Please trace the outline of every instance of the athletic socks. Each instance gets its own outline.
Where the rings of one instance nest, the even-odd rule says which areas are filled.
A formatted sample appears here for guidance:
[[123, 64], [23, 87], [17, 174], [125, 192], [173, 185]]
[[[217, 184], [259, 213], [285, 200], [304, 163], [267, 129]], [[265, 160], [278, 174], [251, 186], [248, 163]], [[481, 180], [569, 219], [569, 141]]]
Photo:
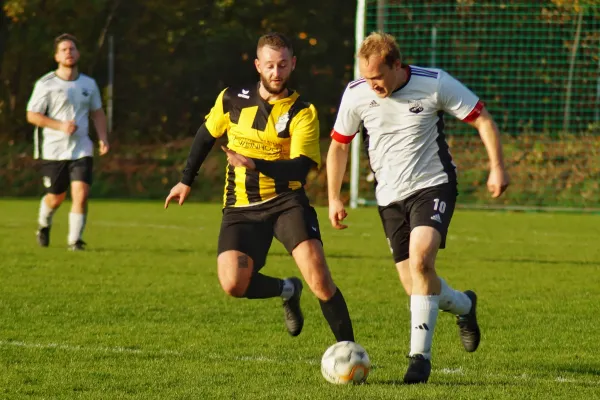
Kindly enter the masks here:
[[[285, 286], [284, 280], [268, 276], [259, 273], [255, 273], [252, 278], [244, 296], [249, 299], [263, 299], [277, 297], [281, 295], [282, 297], [282, 291]], [[293, 283], [292, 285], [292, 295], [293, 293]]]
[[46, 227], [50, 227], [52, 224], [52, 218], [57, 209], [53, 209], [48, 206], [45, 201], [45, 195], [41, 200], [39, 209], [38, 222], [39, 227], [45, 228]]
[[466, 315], [471, 309], [471, 300], [465, 293], [455, 290], [448, 286], [446, 282], [441, 278], [439, 278], [441, 283], [441, 292], [439, 298], [439, 309], [449, 312], [455, 315]]
[[326, 301], [319, 300], [322, 312], [330, 327], [337, 341], [354, 341], [354, 336], [352, 324], [344, 297], [338, 287], [332, 298]]
[[69, 227], [68, 240], [68, 244], [73, 244], [82, 238], [83, 231], [85, 227], [87, 214], [83, 214], [69, 213]]
[[431, 350], [433, 335], [437, 319], [439, 306], [439, 296], [427, 295], [411, 295], [411, 335], [410, 356], [421, 353], [425, 359], [431, 359]]

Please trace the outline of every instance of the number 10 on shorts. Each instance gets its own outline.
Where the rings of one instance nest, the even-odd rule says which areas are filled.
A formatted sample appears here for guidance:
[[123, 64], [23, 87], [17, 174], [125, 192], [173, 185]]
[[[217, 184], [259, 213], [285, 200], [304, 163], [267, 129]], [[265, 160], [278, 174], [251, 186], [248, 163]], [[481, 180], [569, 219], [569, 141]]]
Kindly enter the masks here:
[[437, 198], [433, 200], [434, 202], [434, 211], [440, 211], [438, 212], [442, 214], [445, 212], [446, 208], [446, 204], [444, 201], [440, 201], [440, 200], [441, 199]]

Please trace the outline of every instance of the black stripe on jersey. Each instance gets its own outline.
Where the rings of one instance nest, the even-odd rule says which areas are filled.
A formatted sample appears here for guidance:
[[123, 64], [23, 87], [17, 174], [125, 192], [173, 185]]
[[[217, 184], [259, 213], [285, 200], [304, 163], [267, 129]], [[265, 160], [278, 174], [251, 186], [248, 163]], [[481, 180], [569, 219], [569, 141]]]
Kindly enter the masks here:
[[287, 192], [292, 190], [289, 187], [289, 181], [285, 180], [284, 181], [275, 179], [275, 190], [276, 194], [279, 194]]
[[41, 127], [36, 127], [37, 131], [38, 139], [38, 157], [39, 159], [43, 159], [43, 151], [44, 133], [44, 129]]
[[228, 165], [227, 177], [226, 196], [226, 206], [231, 206], [235, 205], [236, 201], [235, 186], [235, 169], [232, 165]]
[[456, 170], [452, 162], [452, 158], [449, 151], [449, 147], [445, 139], [444, 130], [444, 121], [443, 119], [444, 115], [444, 111], [438, 111], [438, 120], [437, 124], [438, 136], [436, 140], [438, 147], [438, 155], [442, 164], [445, 173], [447, 174], [449, 182], [456, 182], [457, 180]]
[[250, 170], [246, 169], [245, 187], [246, 195], [247, 193], [249, 203], [254, 203], [262, 201], [260, 194], [259, 176], [259, 172], [255, 170]]
[[290, 138], [290, 130], [289, 132], [290, 125], [294, 117], [302, 110], [310, 107], [310, 103], [302, 101], [300, 95], [295, 101], [290, 108], [288, 112], [289, 118], [283, 131], [277, 133], [279, 138]]
[[[364, 126], [362, 122], [360, 127], [359, 130], [362, 129], [363, 147], [368, 163], [370, 172], [371, 170], [374, 174], [374, 172], [371, 166], [371, 161], [368, 149], [369, 149], [370, 136], [367, 129]], [[377, 185], [377, 181], [375, 178], [374, 183], [374, 187], [378, 186]]]
[[256, 102], [258, 105], [258, 111], [255, 116], [252, 126], [252, 129], [256, 129], [260, 131], [265, 131], [273, 106], [269, 102], [265, 101], [259, 96], [258, 91], [253, 95], [256, 96]]
[[233, 93], [232, 89], [228, 88], [225, 92], [223, 96], [223, 105], [222, 103], [223, 110], [223, 114], [229, 113], [229, 117], [231, 122], [237, 124], [239, 120], [240, 112], [240, 107], [234, 107], [235, 102], [232, 96], [232, 92]]

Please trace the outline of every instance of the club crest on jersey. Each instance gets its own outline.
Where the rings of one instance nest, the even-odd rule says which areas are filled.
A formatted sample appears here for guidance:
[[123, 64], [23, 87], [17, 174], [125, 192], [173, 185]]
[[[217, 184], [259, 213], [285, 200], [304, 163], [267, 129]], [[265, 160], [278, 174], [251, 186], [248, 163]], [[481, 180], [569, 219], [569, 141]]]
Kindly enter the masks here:
[[89, 95], [89, 91], [87, 89], [83, 89], [82, 93], [84, 97], [88, 97]]
[[420, 100], [412, 100], [414, 101], [409, 101], [409, 111], [413, 113], [417, 114], [423, 111], [424, 109]]
[[289, 113], [284, 113], [286, 114], [281, 115], [277, 121], [275, 125], [276, 130], [279, 134], [280, 133], [284, 131], [290, 118]]

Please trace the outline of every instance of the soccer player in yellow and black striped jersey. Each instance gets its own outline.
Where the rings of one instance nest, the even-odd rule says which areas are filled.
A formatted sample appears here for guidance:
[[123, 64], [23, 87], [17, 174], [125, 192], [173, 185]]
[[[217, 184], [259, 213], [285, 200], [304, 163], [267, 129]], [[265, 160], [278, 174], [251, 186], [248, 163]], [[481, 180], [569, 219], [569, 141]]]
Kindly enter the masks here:
[[182, 205], [189, 194], [194, 180], [202, 163], [218, 138], [227, 133], [228, 143], [224, 148], [228, 161], [223, 202], [224, 208], [218, 244], [218, 275], [223, 290], [231, 296], [252, 299], [279, 297], [283, 299], [286, 328], [293, 337], [301, 333], [304, 321], [300, 306], [302, 281], [296, 277], [281, 279], [259, 273], [264, 265], [273, 237], [279, 239], [293, 257], [307, 283], [320, 302], [322, 311], [337, 341], [354, 341], [353, 329], [344, 297], [332, 280], [324, 255], [317, 216], [303, 189], [308, 172], [320, 166], [319, 125], [316, 108], [286, 86], [296, 62], [290, 40], [277, 32], [262, 36], [258, 41], [255, 65], [260, 76], [260, 82], [237, 88], [229, 87], [221, 92], [205, 121], [196, 134], [181, 181], [172, 189], [165, 202], [165, 209], [173, 199]]

